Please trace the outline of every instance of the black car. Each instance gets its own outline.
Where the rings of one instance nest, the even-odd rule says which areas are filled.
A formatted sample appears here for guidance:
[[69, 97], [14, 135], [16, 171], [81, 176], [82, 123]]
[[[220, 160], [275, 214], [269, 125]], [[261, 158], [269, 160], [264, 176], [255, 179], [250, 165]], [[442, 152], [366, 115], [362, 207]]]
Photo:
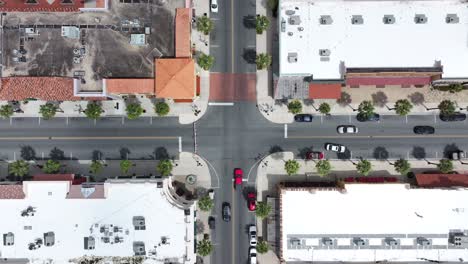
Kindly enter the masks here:
[[312, 122], [313, 116], [310, 114], [298, 114], [294, 116], [294, 120], [297, 122]]
[[466, 118], [466, 114], [458, 112], [453, 114], [448, 115], [440, 114], [439, 116], [441, 120], [446, 122], [457, 121], [464, 121]]
[[222, 215], [223, 219], [225, 222], [229, 222], [231, 219], [231, 211], [230, 204], [226, 202], [225, 201], [222, 205]]
[[208, 219], [208, 224], [210, 229], [215, 229], [215, 218], [212, 216], [211, 215]]
[[363, 122], [378, 121], [380, 120], [380, 115], [376, 113], [371, 114], [370, 116], [366, 117], [366, 116], [362, 114], [358, 114], [357, 117], [356, 117], [359, 122]]
[[434, 127], [428, 126], [415, 126], [413, 130], [415, 134], [434, 134], [435, 130]]

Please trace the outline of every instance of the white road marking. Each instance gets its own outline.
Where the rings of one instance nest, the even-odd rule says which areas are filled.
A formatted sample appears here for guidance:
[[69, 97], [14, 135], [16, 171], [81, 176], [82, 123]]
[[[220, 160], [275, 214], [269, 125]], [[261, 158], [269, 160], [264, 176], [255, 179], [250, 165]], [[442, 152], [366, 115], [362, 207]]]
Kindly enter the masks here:
[[16, 152], [14, 152], [14, 159], [16, 162]]
[[288, 138], [287, 124], [284, 124], [284, 138]]
[[12, 125], [12, 122], [13, 118], [11, 116], [10, 118], [10, 125]]
[[352, 123], [351, 116], [351, 114], [349, 114], [349, 123]]
[[353, 154], [351, 150], [350, 152], [350, 160], [352, 160], [352, 159]]
[[38, 123], [40, 126], [41, 122], [41, 117], [38, 117]]
[[407, 160], [409, 160], [410, 156], [410, 151], [408, 149], [407, 154]]
[[436, 156], [436, 159], [438, 159], [438, 151], [435, 152]]
[[69, 117], [67, 115], [66, 120], [66, 124], [68, 127], [69, 123]]
[[408, 115], [405, 115], [406, 123], [408, 123]]
[[323, 123], [323, 115], [320, 116], [321, 122], [322, 125]]
[[45, 156], [44, 153], [44, 152], [41, 152], [41, 156], [43, 160]]
[[95, 127], [97, 123], [97, 119], [94, 119], [94, 125]]
[[74, 159], [73, 158], [73, 154], [74, 153], [70, 152], [70, 160]]
[[178, 137], [179, 147], [179, 153], [182, 152], [182, 137]]
[[235, 104], [232, 102], [209, 102], [208, 105], [213, 106], [232, 106]]
[[153, 119], [151, 115], [150, 117], [150, 124], [154, 123], [153, 122]]
[[122, 125], [124, 125], [124, 121], [125, 119], [122, 115]]
[[221, 46], [219, 45], [212, 45], [214, 44], [210, 45], [210, 48], [217, 48]]
[[436, 114], [434, 112], [434, 123], [437, 123]]

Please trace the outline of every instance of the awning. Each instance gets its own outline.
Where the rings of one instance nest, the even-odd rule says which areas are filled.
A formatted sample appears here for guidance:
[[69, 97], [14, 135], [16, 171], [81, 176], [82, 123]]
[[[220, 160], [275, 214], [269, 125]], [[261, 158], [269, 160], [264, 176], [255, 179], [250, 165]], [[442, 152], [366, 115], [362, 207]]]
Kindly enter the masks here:
[[309, 85], [309, 98], [312, 99], [337, 99], [341, 97], [341, 83], [312, 83], [310, 84]]

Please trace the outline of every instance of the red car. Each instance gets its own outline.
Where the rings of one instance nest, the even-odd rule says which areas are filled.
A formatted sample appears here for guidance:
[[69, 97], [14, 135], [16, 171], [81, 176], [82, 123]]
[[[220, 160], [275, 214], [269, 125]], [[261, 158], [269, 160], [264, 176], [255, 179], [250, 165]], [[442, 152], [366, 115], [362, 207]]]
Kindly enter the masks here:
[[306, 155], [306, 159], [310, 160], [315, 159], [320, 160], [324, 159], [324, 153], [322, 152], [307, 152]]
[[242, 185], [243, 177], [243, 173], [242, 169], [238, 168], [234, 169], [234, 187], [236, 187], [238, 185]]
[[247, 194], [248, 207], [249, 211], [255, 211], [256, 207], [256, 194], [257, 193], [251, 192]]

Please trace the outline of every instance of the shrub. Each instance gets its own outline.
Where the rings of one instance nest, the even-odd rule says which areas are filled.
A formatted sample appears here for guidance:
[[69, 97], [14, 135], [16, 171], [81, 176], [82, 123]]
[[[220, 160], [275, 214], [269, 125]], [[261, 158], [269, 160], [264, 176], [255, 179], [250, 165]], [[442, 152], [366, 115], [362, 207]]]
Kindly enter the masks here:
[[157, 102], [155, 106], [155, 113], [159, 116], [165, 116], [169, 113], [170, 109], [169, 105], [165, 102]]
[[294, 100], [290, 102], [289, 101], [288, 108], [289, 112], [293, 114], [298, 114], [302, 112], [302, 103], [298, 100]]
[[285, 162], [284, 167], [285, 170], [288, 175], [296, 174], [299, 170], [300, 166], [298, 162], [295, 160], [289, 160]]

